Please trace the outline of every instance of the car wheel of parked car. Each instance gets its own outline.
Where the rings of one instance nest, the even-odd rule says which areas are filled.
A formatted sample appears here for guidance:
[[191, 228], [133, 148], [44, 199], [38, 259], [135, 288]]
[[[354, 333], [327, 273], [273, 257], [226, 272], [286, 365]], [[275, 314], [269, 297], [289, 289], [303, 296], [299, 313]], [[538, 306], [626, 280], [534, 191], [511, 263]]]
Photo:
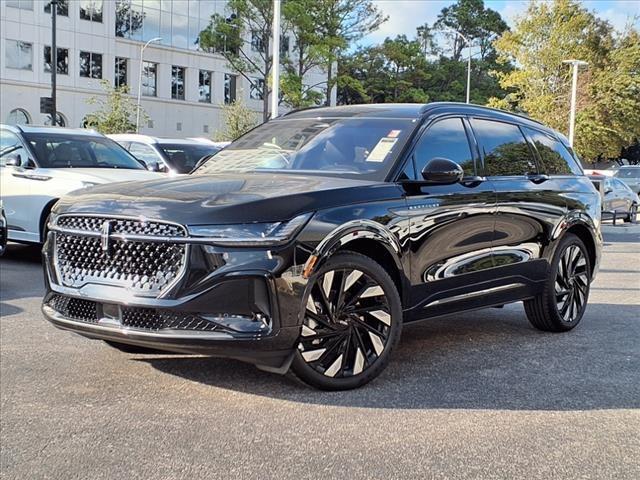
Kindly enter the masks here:
[[544, 331], [559, 332], [571, 330], [580, 322], [587, 304], [589, 293], [591, 277], [591, 266], [587, 250], [581, 239], [572, 234], [568, 234], [561, 240], [554, 257], [550, 270], [550, 275], [541, 294], [534, 298], [524, 302], [525, 309], [528, 319], [534, 327]]
[[632, 204], [634, 205], [631, 205], [626, 218], [625, 221], [631, 223], [636, 223], [637, 221], [637, 215], [638, 205], [636, 204]]
[[344, 390], [359, 387], [377, 377], [388, 364], [391, 352], [399, 341], [402, 327], [402, 309], [400, 297], [392, 279], [383, 268], [369, 257], [353, 252], [335, 254], [309, 281], [303, 303], [305, 313], [298, 345], [294, 353], [292, 372], [305, 383], [324, 390]]

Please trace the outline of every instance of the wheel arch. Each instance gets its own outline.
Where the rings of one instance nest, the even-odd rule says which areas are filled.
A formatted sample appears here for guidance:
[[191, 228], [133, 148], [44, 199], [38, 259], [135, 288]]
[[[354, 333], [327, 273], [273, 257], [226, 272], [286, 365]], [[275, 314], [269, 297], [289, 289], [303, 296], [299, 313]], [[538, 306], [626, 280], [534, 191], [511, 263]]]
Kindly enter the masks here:
[[553, 247], [549, 259], [553, 256], [560, 240], [567, 234], [573, 234], [580, 238], [585, 245], [589, 258], [592, 271], [591, 274], [593, 280], [598, 270], [602, 247], [602, 238], [599, 227], [589, 218], [586, 219], [581, 216], [576, 216], [567, 219], [558, 226], [553, 236]]
[[46, 225], [46, 221], [53, 207], [59, 199], [58, 198], [54, 198], [47, 203], [42, 210], [40, 217], [39, 224], [39, 233], [40, 243], [44, 243], [46, 239], [44, 237]]
[[408, 278], [404, 271], [402, 260], [402, 250], [397, 238], [382, 225], [376, 222], [367, 220], [358, 220], [341, 225], [329, 233], [317, 246], [305, 265], [304, 271], [307, 278], [325, 263], [327, 259], [339, 251], [351, 251], [359, 253], [368, 257], [380, 264], [388, 272], [397, 288], [404, 306], [408, 297]]

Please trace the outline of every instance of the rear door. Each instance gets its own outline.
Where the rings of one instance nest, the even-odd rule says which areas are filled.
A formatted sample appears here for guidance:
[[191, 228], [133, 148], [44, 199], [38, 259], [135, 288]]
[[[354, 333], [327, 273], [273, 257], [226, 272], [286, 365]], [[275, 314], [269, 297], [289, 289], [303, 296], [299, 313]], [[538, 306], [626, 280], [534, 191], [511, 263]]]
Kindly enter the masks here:
[[406, 184], [405, 188], [410, 220], [410, 273], [412, 288], [412, 307], [408, 319], [415, 319], [443, 314], [483, 305], [486, 299], [481, 292], [491, 287], [486, 284], [487, 273], [493, 266], [491, 251], [494, 223], [495, 193], [491, 183], [478, 176], [477, 153], [467, 134], [468, 126], [463, 118], [454, 116], [434, 120], [422, 133], [411, 154], [410, 161], [404, 173], [405, 177], [414, 180], [421, 179], [421, 171], [431, 159], [441, 157], [455, 161], [463, 168], [465, 176], [463, 182], [450, 185], [426, 185]]
[[497, 211], [493, 244], [493, 255], [496, 266], [495, 276], [502, 279], [505, 296], [511, 299], [526, 298], [536, 293], [546, 277], [548, 263], [544, 258], [544, 249], [549, 243], [553, 233], [566, 216], [567, 202], [562, 192], [568, 182], [562, 177], [549, 176], [538, 164], [536, 152], [533, 145], [528, 142], [522, 129], [518, 124], [486, 118], [472, 118], [471, 123], [484, 163], [485, 173], [495, 187], [497, 198]]

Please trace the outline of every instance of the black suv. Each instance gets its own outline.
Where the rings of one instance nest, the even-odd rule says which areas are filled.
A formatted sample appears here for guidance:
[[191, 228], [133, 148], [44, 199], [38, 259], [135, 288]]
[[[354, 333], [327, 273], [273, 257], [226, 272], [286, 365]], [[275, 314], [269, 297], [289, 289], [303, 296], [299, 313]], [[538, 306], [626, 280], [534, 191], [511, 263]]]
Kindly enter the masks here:
[[601, 253], [600, 198], [563, 136], [530, 119], [482, 107], [451, 103], [435, 103], [426, 105], [374, 105], [311, 109], [291, 113], [254, 129], [196, 169], [190, 176], [94, 187], [67, 196], [54, 207], [44, 251], [47, 285], [42, 311], [55, 326], [107, 342], [124, 350], [148, 348], [235, 358], [256, 364], [259, 368], [282, 373], [292, 370], [301, 380], [321, 389], [350, 389], [367, 383], [383, 370], [399, 340], [403, 323], [523, 300], [529, 321], [540, 330], [559, 332], [573, 329], [582, 318]]

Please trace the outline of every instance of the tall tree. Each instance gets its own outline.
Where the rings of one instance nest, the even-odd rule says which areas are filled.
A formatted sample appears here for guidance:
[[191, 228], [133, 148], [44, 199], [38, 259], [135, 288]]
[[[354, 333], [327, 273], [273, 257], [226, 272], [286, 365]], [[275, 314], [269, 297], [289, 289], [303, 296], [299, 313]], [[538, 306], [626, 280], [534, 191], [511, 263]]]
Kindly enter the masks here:
[[532, 2], [511, 31], [505, 33], [495, 43], [501, 62], [515, 62], [517, 69], [499, 74], [501, 87], [512, 91], [509, 95], [491, 100], [491, 104], [498, 107], [519, 109], [557, 129], [566, 132], [568, 124], [571, 84], [571, 69], [562, 60], [577, 59], [588, 61], [589, 67], [580, 71], [575, 143], [577, 151], [589, 159], [601, 155], [616, 156], [620, 150], [624, 138], [628, 141], [640, 130], [637, 113], [640, 109], [638, 70], [638, 32], [631, 30], [620, 38], [616, 38], [612, 25], [596, 16], [575, 0], [555, 0], [551, 2]]
[[270, 44], [272, 36], [273, 0], [229, 0], [226, 6], [226, 15], [214, 14], [211, 19], [209, 25], [199, 34], [199, 43], [201, 48], [219, 53], [226, 59], [230, 67], [248, 81], [252, 89], [262, 97], [263, 105], [263, 120], [267, 121], [269, 117], [269, 97], [271, 90], [269, 83], [273, 60], [270, 50]]
[[[102, 80], [101, 85], [105, 95], [101, 96], [94, 96], [87, 99], [86, 103], [90, 105], [98, 105], [97, 110], [87, 115], [84, 121], [84, 126], [88, 128], [93, 128], [104, 134], [111, 134], [135, 132], [136, 128], [135, 122], [137, 107], [129, 93], [127, 86], [113, 87], [108, 80]], [[141, 117], [143, 122], [148, 121], [148, 116], [144, 110], [141, 110]]]

